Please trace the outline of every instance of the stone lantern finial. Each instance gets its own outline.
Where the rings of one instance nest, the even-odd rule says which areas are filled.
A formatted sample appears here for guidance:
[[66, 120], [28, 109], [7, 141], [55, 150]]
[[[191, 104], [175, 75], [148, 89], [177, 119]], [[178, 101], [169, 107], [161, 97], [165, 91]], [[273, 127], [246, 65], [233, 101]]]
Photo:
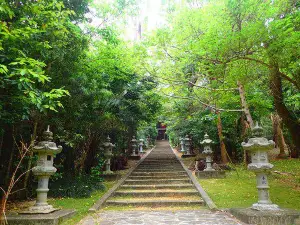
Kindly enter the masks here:
[[255, 137], [263, 137], [263, 136], [264, 129], [263, 128], [259, 126], [258, 122], [256, 122], [256, 124], [254, 128], [252, 130], [252, 136]]
[[47, 130], [43, 132], [43, 139], [46, 141], [52, 141], [53, 139], [53, 134], [50, 130], [50, 125], [48, 125], [47, 128]]

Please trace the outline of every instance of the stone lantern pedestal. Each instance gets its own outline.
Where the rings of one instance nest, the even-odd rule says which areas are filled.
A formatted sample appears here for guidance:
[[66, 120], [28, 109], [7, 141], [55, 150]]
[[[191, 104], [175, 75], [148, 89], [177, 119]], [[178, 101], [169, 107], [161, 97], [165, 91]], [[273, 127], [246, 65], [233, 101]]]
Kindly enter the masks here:
[[196, 176], [200, 178], [224, 178], [225, 176], [225, 171], [221, 170], [215, 170], [212, 166], [213, 151], [212, 148], [213, 141], [209, 138], [208, 134], [205, 134], [204, 136], [204, 140], [201, 142], [200, 143], [204, 148], [202, 155], [206, 157], [205, 158], [206, 168], [202, 171], [195, 171]]
[[137, 141], [134, 135], [133, 138], [131, 141], [132, 152], [130, 156], [129, 155], [129, 159], [135, 160], [139, 160], [141, 158], [139, 154], [139, 152], [137, 148], [138, 148]]
[[248, 166], [248, 170], [253, 171], [256, 175], [256, 179], [258, 194], [258, 202], [253, 204], [250, 208], [242, 209], [230, 209], [230, 212], [244, 222], [254, 224], [260, 224], [271, 225], [275, 224], [286, 225], [294, 224], [295, 219], [300, 216], [300, 212], [295, 210], [284, 209], [280, 209], [278, 205], [272, 203], [269, 194], [268, 175], [273, 166], [268, 159], [267, 151], [274, 148], [274, 143], [272, 140], [270, 141], [263, 137], [263, 129], [256, 124], [252, 131], [253, 137], [249, 139], [248, 143], [243, 142], [242, 145], [243, 148], [251, 153], [251, 162]]

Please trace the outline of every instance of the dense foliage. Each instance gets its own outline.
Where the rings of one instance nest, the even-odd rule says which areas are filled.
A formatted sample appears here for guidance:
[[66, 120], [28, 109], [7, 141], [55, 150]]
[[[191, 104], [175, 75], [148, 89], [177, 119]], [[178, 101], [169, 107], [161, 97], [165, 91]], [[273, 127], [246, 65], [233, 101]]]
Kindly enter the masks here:
[[[101, 174], [104, 159], [102, 145], [108, 135], [112, 138], [112, 142], [116, 144], [114, 151], [115, 155], [112, 163], [116, 164], [115, 168], [123, 168], [126, 161], [125, 151], [130, 147], [130, 141], [139, 129], [139, 138], [145, 138], [150, 135], [154, 139], [156, 134], [148, 127], [155, 123], [157, 113], [161, 107], [158, 95], [153, 91], [157, 85], [151, 77], [144, 76], [144, 72], [137, 67], [144, 51], [122, 40], [114, 22], [107, 19], [122, 15], [122, 19], [135, 8], [134, 1], [115, 1], [113, 5], [106, 4], [94, 5], [93, 9], [88, 7], [88, 1], [84, 0], [74, 1], [65, 1], [49, 0], [29, 1], [1, 1], [0, 6], [0, 14], [1, 18], [0, 29], [0, 105], [1, 109], [0, 114], [0, 186], [6, 187], [19, 158], [18, 148], [20, 141], [29, 144], [42, 140], [42, 133], [49, 124], [54, 135], [55, 143], [63, 145], [63, 152], [56, 158], [55, 162], [58, 172], [53, 179], [55, 180], [53, 195], [80, 196], [89, 195], [96, 185]], [[30, 152], [21, 166], [19, 174], [33, 167], [36, 158]], [[23, 188], [28, 191], [32, 183], [31, 174], [27, 173], [16, 188]], [[102, 21], [100, 25], [89, 23], [88, 17], [94, 9]], [[67, 183], [69, 186], [71, 179], [73, 187], [78, 182], [78, 187], [71, 189], [62, 186]]]
[[[165, 116], [169, 127], [168, 131], [172, 141], [178, 144], [178, 138], [188, 134], [193, 138], [193, 143], [197, 148], [206, 131], [216, 143], [216, 148], [228, 153], [236, 160], [242, 156], [240, 143], [246, 140], [249, 135], [249, 128], [254, 126], [253, 121], [261, 122], [266, 131], [266, 136], [271, 139], [278, 140], [273, 131], [270, 113], [279, 115], [283, 121], [284, 140], [293, 156], [299, 156], [300, 146], [299, 131], [300, 133], [299, 83], [300, 79], [299, 74], [299, 33], [300, 6], [297, 1], [278, 0], [272, 1], [242, 0], [219, 0], [215, 1], [185, 1], [178, 3], [170, 3], [168, 14], [168, 23], [155, 31], [149, 37], [145, 45], [151, 46], [153, 58], [148, 65], [148, 69], [160, 82], [160, 93], [167, 98]], [[221, 160], [227, 163], [225, 152]]]

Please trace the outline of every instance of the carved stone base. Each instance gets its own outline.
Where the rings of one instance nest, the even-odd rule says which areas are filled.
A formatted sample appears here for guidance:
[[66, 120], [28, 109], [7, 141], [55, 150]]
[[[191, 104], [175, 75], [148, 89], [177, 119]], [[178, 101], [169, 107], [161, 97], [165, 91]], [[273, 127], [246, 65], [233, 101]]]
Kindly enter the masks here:
[[274, 204], [262, 204], [257, 203], [253, 204], [251, 208], [255, 210], [262, 211], [279, 211], [281, 210], [278, 205]]
[[103, 177], [105, 181], [114, 181], [120, 178], [120, 175], [115, 173], [111, 173], [113, 174], [103, 174], [103, 176], [101, 177]]
[[212, 171], [199, 171], [195, 172], [195, 174], [198, 178], [205, 179], [221, 178], [225, 178], [226, 176], [225, 171], [214, 170]]
[[[72, 216], [76, 213], [76, 211], [72, 209], [63, 209], [65, 210], [60, 210], [45, 214], [18, 214], [8, 213], [7, 216], [7, 221], [9, 225], [57, 225], [59, 224], [66, 219], [71, 217]], [[3, 220], [0, 220], [0, 224], [2, 224]]]
[[260, 210], [262, 211], [251, 209], [253, 208], [233, 208], [229, 210], [231, 214], [232, 214], [239, 219], [244, 222], [248, 224], [252, 224], [273, 225], [288, 225], [295, 224], [295, 223], [297, 219], [300, 215], [300, 211], [293, 210], [289, 209], [273, 210]]
[[31, 207], [27, 210], [19, 212], [19, 214], [47, 214], [61, 209], [58, 208], [55, 208], [51, 205], [47, 205], [37, 206], [35, 205]]
[[105, 171], [104, 170], [103, 175], [113, 175], [115, 173], [112, 171]]

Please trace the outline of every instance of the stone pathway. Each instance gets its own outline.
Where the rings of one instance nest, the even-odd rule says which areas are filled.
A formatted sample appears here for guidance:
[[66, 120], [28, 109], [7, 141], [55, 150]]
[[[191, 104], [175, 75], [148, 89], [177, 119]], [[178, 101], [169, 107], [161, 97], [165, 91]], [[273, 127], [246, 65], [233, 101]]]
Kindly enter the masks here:
[[[134, 225], [138, 224], [145, 225], [168, 225], [166, 224], [187, 225], [199, 224], [204, 225], [234, 225], [243, 224], [229, 214], [224, 212], [213, 212], [204, 208], [204, 202], [199, 193], [190, 180], [188, 175], [177, 159], [170, 147], [168, 141], [158, 141], [156, 147], [113, 194], [105, 203], [101, 210], [84, 218], [79, 224], [82, 225]], [[104, 210], [107, 209], [116, 209], [117, 206], [118, 211], [114, 210]]]
[[222, 212], [212, 212], [209, 210], [190, 210], [184, 211], [178, 210], [180, 211], [100, 211], [96, 213], [85, 218], [86, 219], [79, 224], [82, 225], [197, 225], [241, 225], [243, 224], [229, 214]]

